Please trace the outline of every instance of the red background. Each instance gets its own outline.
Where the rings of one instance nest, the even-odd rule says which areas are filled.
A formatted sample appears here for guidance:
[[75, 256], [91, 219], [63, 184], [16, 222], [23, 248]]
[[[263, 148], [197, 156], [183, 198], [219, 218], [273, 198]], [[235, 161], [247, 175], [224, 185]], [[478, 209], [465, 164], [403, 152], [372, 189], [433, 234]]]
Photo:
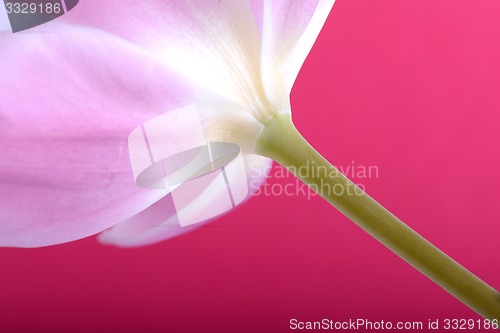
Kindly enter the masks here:
[[[321, 199], [301, 196], [258, 196], [225, 217], [190, 234], [150, 247], [126, 250], [101, 245], [93, 238], [59, 246], [37, 249], [0, 249], [0, 332], [288, 332], [290, 318], [309, 321], [327, 318], [339, 321], [361, 318], [390, 321], [424, 321], [439, 318], [480, 318], [471, 311], [383, 247]], [[494, 287], [500, 288], [500, 263], [498, 189], [500, 185], [500, 159], [498, 145], [500, 137], [500, 2], [493, 0], [466, 1], [462, 0], [338, 0], [331, 15], [294, 88], [292, 102], [295, 122], [306, 138], [335, 165], [377, 165], [379, 178], [361, 180], [369, 193], [424, 236]], [[269, 179], [271, 183], [292, 181], [288, 179]]]

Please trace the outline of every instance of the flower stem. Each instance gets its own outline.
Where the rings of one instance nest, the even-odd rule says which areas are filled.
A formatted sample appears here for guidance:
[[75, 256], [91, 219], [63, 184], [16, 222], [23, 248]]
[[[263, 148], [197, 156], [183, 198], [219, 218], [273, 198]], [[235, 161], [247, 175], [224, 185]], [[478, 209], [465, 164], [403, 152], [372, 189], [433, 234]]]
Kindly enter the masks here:
[[364, 230], [419, 271], [485, 318], [500, 320], [500, 294], [494, 289], [456, 262], [413, 230], [367, 194], [340, 172], [318, 153], [301, 135], [296, 129], [288, 115], [277, 115], [268, 122], [257, 144], [257, 152], [274, 160], [286, 168]]

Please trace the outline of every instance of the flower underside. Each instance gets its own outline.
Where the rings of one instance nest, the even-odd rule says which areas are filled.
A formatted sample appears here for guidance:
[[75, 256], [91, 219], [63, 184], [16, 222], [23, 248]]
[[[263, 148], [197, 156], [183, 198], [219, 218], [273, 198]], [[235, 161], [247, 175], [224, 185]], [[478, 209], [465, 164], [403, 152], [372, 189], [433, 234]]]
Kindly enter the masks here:
[[[3, 157], [0, 161], [0, 246], [36, 247], [66, 242], [105, 231], [100, 238], [103, 242], [121, 246], [137, 246], [151, 244], [191, 230], [197, 226], [182, 227], [178, 225], [207, 220], [230, 209], [250, 196], [266, 178], [271, 159], [255, 154], [258, 139], [265, 129], [265, 124], [276, 115], [290, 113], [289, 96], [292, 85], [333, 4], [333, 0], [294, 1], [282, 0], [190, 0], [178, 1], [154, 0], [139, 4], [131, 0], [111, 0], [103, 2], [82, 2], [69, 13], [26, 34], [0, 34], [0, 151]], [[155, 125], [169, 127], [158, 136]], [[233, 171], [233, 164], [241, 168]], [[165, 186], [157, 187], [162, 180]]]

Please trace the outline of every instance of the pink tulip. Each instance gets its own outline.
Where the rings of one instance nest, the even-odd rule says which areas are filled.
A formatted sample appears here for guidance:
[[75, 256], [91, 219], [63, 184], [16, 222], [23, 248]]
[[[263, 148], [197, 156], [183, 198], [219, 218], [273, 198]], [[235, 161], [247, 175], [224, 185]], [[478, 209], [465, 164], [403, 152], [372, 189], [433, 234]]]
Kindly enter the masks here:
[[[193, 223], [211, 220], [235, 207], [262, 184], [272, 159], [283, 165], [335, 207], [395, 253], [485, 318], [498, 320], [500, 316], [499, 293], [428, 242], [354, 184], [311, 147], [292, 124], [289, 97], [292, 86], [333, 5], [334, 0], [186, 0], [182, 1], [156, 0], [145, 2], [108, 0], [83, 2], [63, 18], [26, 34], [1, 34], [0, 39], [0, 182], [0, 246], [35, 247], [68, 242], [104, 231], [99, 238], [105, 243], [128, 247], [151, 244], [193, 229]], [[304, 175], [297, 171], [304, 167], [318, 169]]]
[[[194, 105], [203, 110], [202, 123], [205, 129], [217, 121], [215, 136], [220, 140], [239, 143], [243, 153], [250, 194], [264, 181], [271, 159], [255, 155], [255, 143], [265, 121], [275, 114], [290, 112], [289, 93], [300, 68], [322, 27], [335, 0], [287, 1], [207, 0], [175, 1], [156, 0], [145, 2], [108, 0], [104, 1], [83, 1], [64, 17], [26, 33], [0, 35], [0, 205], [0, 246], [37, 247], [73, 241], [107, 230], [99, 237], [104, 243], [126, 246], [140, 246], [164, 240], [190, 230], [197, 226], [180, 227], [170, 191], [137, 187], [132, 174], [128, 149], [128, 134], [150, 119], [188, 105]], [[163, 144], [173, 148], [192, 134], [192, 128], [179, 126], [179, 137]], [[210, 188], [211, 205], [216, 203], [224, 188]]]

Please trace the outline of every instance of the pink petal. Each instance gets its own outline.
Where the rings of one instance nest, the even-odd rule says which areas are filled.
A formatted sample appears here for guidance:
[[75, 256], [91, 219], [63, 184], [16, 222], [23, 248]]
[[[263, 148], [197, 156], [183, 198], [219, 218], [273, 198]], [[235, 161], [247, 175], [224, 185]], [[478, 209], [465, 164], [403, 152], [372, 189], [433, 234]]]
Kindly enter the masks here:
[[152, 51], [169, 63], [172, 68], [176, 68], [199, 84], [241, 105], [250, 106], [257, 114], [263, 106], [265, 98], [262, 89], [259, 72], [260, 64], [260, 43], [258, 32], [250, 6], [247, 0], [220, 1], [216, 0], [162, 0], [144, 1], [120, 0], [107, 0], [105, 1], [81, 1], [79, 5], [63, 18], [71, 22], [105, 30], [138, 44]]
[[289, 106], [289, 94], [302, 65], [316, 40], [330, 12], [335, 0], [315, 0], [301, 1], [279, 0], [250, 0], [257, 22], [262, 22], [261, 32], [262, 36], [262, 79], [267, 96], [272, 106], [279, 110], [287, 110]]
[[0, 246], [34, 247], [62, 243], [92, 235], [138, 213], [165, 195], [165, 191], [139, 189], [134, 182], [127, 150], [127, 137], [133, 129], [155, 115], [186, 104], [192, 97], [192, 87], [179, 77], [175, 76], [155, 59], [133, 45], [102, 32], [81, 28], [74, 29], [52, 26], [58, 33], [0, 35], [0, 165]]
[[[171, 194], [137, 215], [119, 224], [100, 234], [100, 241], [106, 244], [110, 244], [125, 247], [143, 246], [159, 242], [179, 235], [192, 230], [204, 224], [200, 223], [185, 227], [180, 226], [177, 212]], [[257, 190], [264, 181], [268, 174], [272, 161], [266, 158], [254, 155], [247, 155], [245, 159], [248, 180], [250, 185], [249, 192], [249, 196]], [[222, 187], [204, 190], [209, 191], [210, 201], [206, 203], [208, 206], [217, 205], [225, 194], [226, 189]], [[192, 202], [189, 206], [182, 208], [187, 210], [194, 209], [198, 209], [196, 202]], [[205, 193], [199, 193], [200, 196]]]
[[0, 6], [0, 33], [4, 32], [11, 33], [12, 31], [6, 8], [5, 6]]

